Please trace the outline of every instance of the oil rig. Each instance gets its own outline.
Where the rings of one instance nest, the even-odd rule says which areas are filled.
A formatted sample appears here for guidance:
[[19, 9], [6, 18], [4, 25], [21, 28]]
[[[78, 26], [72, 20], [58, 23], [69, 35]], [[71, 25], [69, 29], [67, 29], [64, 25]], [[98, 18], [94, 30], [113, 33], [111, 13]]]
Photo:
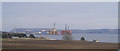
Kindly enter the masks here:
[[69, 25], [68, 28], [66, 23], [65, 28], [65, 30], [61, 31], [62, 36], [63, 34], [63, 39], [61, 40], [72, 40], [73, 39], [71, 34], [72, 34], [70, 30], [69, 29]]
[[72, 33], [69, 29], [69, 25], [68, 28], [66, 23], [65, 25], [65, 30], [61, 31], [61, 34], [64, 35], [66, 34], [71, 35]]
[[54, 24], [54, 28], [51, 30], [49, 32], [50, 35], [58, 35], [58, 32], [55, 27], [55, 21]]

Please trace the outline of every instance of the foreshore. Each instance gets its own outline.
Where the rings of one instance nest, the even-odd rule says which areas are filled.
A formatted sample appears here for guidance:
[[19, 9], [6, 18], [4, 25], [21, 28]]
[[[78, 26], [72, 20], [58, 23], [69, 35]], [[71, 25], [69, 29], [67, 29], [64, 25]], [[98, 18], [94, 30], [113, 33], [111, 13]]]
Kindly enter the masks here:
[[96, 42], [83, 41], [79, 40], [45, 40], [31, 39], [3, 39], [2, 42], [2, 48], [5, 49], [118, 49], [118, 44], [116, 43], [110, 43]]

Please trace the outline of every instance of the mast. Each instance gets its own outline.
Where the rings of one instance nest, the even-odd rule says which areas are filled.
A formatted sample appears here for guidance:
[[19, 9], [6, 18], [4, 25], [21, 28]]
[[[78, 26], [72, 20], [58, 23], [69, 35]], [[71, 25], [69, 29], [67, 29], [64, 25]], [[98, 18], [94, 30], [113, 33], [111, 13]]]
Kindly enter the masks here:
[[68, 25], [68, 29], [69, 31], [69, 27]]
[[65, 24], [65, 30], [67, 30], [67, 24]]

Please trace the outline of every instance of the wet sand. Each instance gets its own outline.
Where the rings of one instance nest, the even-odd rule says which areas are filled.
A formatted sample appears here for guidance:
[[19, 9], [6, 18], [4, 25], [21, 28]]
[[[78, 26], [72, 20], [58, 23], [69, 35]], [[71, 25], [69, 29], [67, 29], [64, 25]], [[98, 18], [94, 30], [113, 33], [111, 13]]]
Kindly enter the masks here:
[[13, 39], [5, 39], [7, 40], [2, 40], [2, 48], [5, 49], [118, 49], [118, 44], [116, 43], [110, 43], [96, 42], [81, 41], [79, 40], [43, 40], [29, 39], [15, 39], [17, 40]]

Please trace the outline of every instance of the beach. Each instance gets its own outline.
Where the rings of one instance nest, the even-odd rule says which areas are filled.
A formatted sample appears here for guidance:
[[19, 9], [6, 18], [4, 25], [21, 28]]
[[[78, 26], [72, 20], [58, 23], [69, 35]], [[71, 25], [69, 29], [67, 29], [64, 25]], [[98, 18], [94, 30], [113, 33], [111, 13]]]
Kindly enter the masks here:
[[3, 39], [2, 42], [2, 48], [5, 49], [118, 49], [118, 44], [116, 43], [111, 43], [97, 42], [88, 41], [74, 40], [46, 40], [32, 39]]

